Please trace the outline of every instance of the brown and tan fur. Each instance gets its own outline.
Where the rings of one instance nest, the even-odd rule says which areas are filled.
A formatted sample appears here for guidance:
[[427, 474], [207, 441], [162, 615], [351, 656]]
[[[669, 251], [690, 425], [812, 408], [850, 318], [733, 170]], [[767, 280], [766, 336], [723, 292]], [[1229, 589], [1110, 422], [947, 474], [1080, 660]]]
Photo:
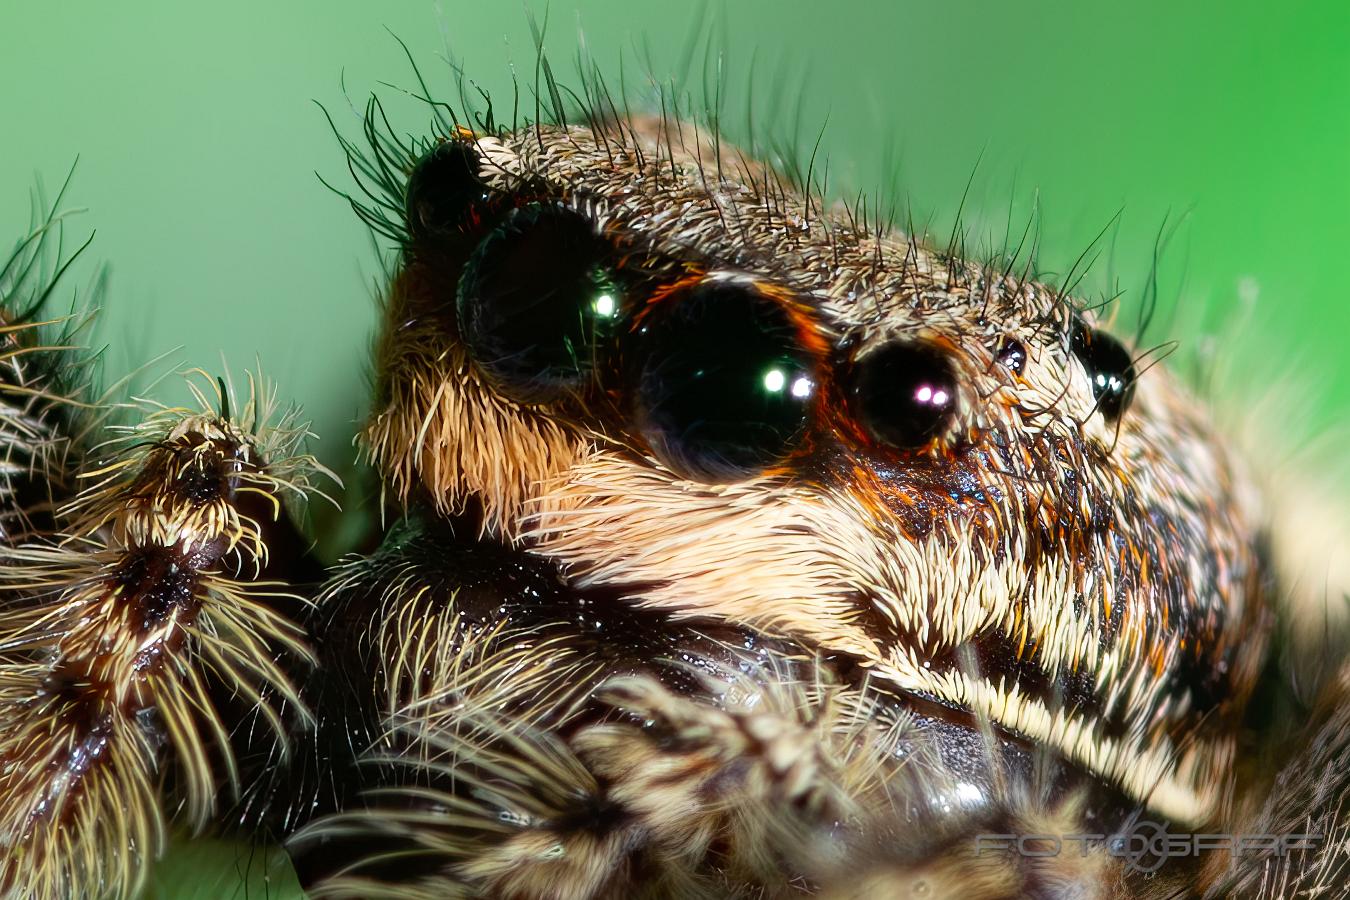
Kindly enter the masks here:
[[[375, 361], [378, 402], [361, 440], [399, 524], [378, 551], [347, 561], [315, 592], [287, 564], [303, 557], [280, 502], [309, 492], [317, 466], [296, 448], [302, 432], [289, 420], [261, 430], [263, 399], [232, 418], [222, 399], [150, 415], [123, 445], [75, 447], [47, 483], [55, 526], [8, 540], [0, 577], [0, 897], [133, 896], [171, 821], [197, 828], [228, 818], [289, 842], [315, 896], [348, 898], [913, 897], [1345, 896], [1342, 804], [1350, 772], [1343, 678], [1331, 678], [1323, 704], [1283, 775], [1262, 774], [1277, 745], [1255, 729], [1251, 697], [1282, 670], [1268, 664], [1273, 629], [1341, 587], [1289, 569], [1288, 521], [1178, 380], [1140, 357], [1132, 405], [1116, 420], [1103, 414], [1069, 339], [1074, 327], [1104, 328], [1095, 313], [1012, 263], [979, 264], [836, 207], [687, 122], [614, 116], [570, 124], [447, 130], [438, 139], [465, 147], [491, 203], [557, 203], [586, 217], [646, 294], [626, 298], [631, 322], [678, 284], [721, 279], [749, 285], [787, 310], [816, 366], [818, 395], [801, 445], [756, 475], [720, 485], [693, 481], [668, 468], [632, 425], [630, 397], [597, 381], [547, 404], [513, 401], [475, 361], [454, 320], [455, 256], [409, 232], [388, 293]], [[1069, 834], [1100, 829], [1108, 794], [1132, 817], [1166, 823], [1173, 832], [1305, 831], [1328, 837], [1319, 855], [1173, 863], [1144, 879], [1101, 848], [1042, 857], [979, 852], [978, 834]], [[840, 371], [897, 340], [943, 348], [959, 378], [958, 418], [926, 448], [904, 452], [872, 442], [852, 414]], [[319, 778], [312, 801], [285, 797], [290, 769], [274, 754], [264, 778], [244, 732], [274, 749], [301, 746], [294, 779]], [[417, 155], [376, 141], [394, 206]], [[39, 326], [16, 322], [4, 333], [12, 355], [36, 344]], [[1009, 339], [1026, 349], [1020, 371], [999, 361]], [[951, 734], [961, 734], [968, 771], [952, 764]], [[351, 752], [352, 788], [329, 752]], [[176, 568], [169, 576], [129, 565], [148, 558]], [[239, 698], [263, 724], [237, 728]], [[473, 246], [476, 224], [447, 239]], [[7, 429], [29, 420], [5, 411]]]

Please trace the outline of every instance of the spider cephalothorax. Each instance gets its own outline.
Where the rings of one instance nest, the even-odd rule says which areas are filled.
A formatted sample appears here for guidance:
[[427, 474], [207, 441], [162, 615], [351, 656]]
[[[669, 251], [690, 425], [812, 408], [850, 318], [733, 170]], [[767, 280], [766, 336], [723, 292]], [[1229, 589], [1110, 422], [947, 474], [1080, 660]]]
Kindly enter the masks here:
[[983, 852], [982, 835], [1132, 835], [1139, 818], [1183, 829], [1337, 827], [1349, 729], [1334, 702], [1314, 724], [1304, 757], [1328, 777], [1317, 789], [1292, 766], [1278, 782], [1309, 805], [1261, 801], [1247, 753], [1279, 606], [1264, 501], [1185, 389], [1111, 334], [1097, 312], [1037, 279], [1016, 254], [980, 265], [822, 199], [696, 126], [670, 119], [591, 115], [587, 125], [455, 126], [410, 147], [379, 133], [373, 106], [365, 150], [345, 144], [374, 204], [357, 211], [400, 246], [375, 353], [375, 405], [361, 442], [384, 494], [388, 531], [325, 577], [281, 514], [280, 498], [313, 492], [314, 469], [289, 418], [270, 426], [258, 397], [240, 409], [224, 385], [202, 409], [157, 411], [120, 443], [95, 443], [84, 400], [58, 390], [65, 351], [40, 343], [43, 325], [21, 315], [24, 278], [7, 282], [7, 409], [0, 438], [32, 464], [6, 473], [0, 645], [0, 889], [7, 896], [125, 895], [136, 890], [171, 818], [282, 840], [316, 896], [508, 898], [974, 896], [1213, 896], [1336, 883], [1340, 857], [1267, 854], [1234, 871], [1220, 861], [1116, 854], [1100, 839], [1065, 852]]

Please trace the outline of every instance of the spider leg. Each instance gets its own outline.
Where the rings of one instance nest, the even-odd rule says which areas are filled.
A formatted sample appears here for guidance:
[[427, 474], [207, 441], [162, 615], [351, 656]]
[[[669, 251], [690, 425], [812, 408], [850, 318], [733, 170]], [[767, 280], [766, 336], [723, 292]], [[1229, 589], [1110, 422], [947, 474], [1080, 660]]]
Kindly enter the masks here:
[[52, 328], [24, 309], [22, 284], [10, 283], [0, 315], [0, 441], [6, 458], [0, 492], [0, 802], [0, 898], [134, 897], [172, 825], [203, 829], [247, 781], [260, 733], [276, 754], [309, 716], [294, 685], [310, 654], [298, 622], [308, 602], [290, 583], [311, 568], [283, 501], [308, 493], [317, 464], [298, 450], [306, 432], [286, 416], [271, 416], [267, 397], [256, 394], [232, 414], [227, 390], [193, 385], [199, 408], [143, 408], [141, 420], [122, 427], [105, 426], [106, 410], [61, 387], [74, 353], [51, 341]]

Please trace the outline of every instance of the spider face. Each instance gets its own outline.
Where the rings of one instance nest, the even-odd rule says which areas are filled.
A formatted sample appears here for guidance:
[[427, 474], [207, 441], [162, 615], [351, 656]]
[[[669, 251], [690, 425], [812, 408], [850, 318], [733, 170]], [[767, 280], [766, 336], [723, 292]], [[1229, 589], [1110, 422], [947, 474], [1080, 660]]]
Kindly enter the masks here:
[[1045, 747], [1102, 787], [1179, 822], [1200, 823], [1214, 816], [1232, 758], [1234, 736], [1264, 656], [1268, 617], [1254, 501], [1199, 410], [1163, 372], [1147, 370], [1097, 319], [1057, 291], [1000, 266], [972, 264], [832, 209], [690, 126], [642, 120], [587, 128], [542, 126], [484, 136], [460, 132], [423, 157], [407, 181], [408, 239], [378, 347], [379, 403], [364, 436], [371, 459], [404, 500], [423, 500], [493, 541], [555, 566], [571, 591], [612, 590], [635, 609], [661, 611], [677, 630], [729, 626], [782, 640], [887, 689], [903, 709], [945, 724], [950, 750], [992, 721], [1009, 744]]

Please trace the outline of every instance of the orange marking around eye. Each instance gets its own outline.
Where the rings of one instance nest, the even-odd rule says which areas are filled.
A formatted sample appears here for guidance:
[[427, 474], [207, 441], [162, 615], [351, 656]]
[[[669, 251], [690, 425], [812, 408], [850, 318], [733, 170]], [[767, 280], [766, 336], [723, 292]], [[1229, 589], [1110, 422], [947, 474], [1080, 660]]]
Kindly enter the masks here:
[[631, 330], [636, 331], [641, 328], [652, 311], [678, 294], [696, 286], [706, 278], [706, 271], [692, 266], [687, 267], [688, 274], [672, 282], [658, 286], [647, 297], [642, 299], [642, 307], [635, 316]]
[[814, 307], [802, 301], [797, 294], [778, 285], [767, 282], [754, 281], [754, 286], [764, 296], [778, 302], [788, 315], [795, 328], [800, 345], [821, 363], [821, 375], [831, 374], [825, 364], [834, 345], [821, 327], [817, 313]]
[[[853, 482], [857, 489], [855, 496], [870, 516], [874, 518], [882, 517], [888, 511], [882, 500], [882, 496], [874, 471], [855, 461], [850, 467]], [[895, 497], [903, 502], [908, 502], [910, 498], [897, 493]]]

